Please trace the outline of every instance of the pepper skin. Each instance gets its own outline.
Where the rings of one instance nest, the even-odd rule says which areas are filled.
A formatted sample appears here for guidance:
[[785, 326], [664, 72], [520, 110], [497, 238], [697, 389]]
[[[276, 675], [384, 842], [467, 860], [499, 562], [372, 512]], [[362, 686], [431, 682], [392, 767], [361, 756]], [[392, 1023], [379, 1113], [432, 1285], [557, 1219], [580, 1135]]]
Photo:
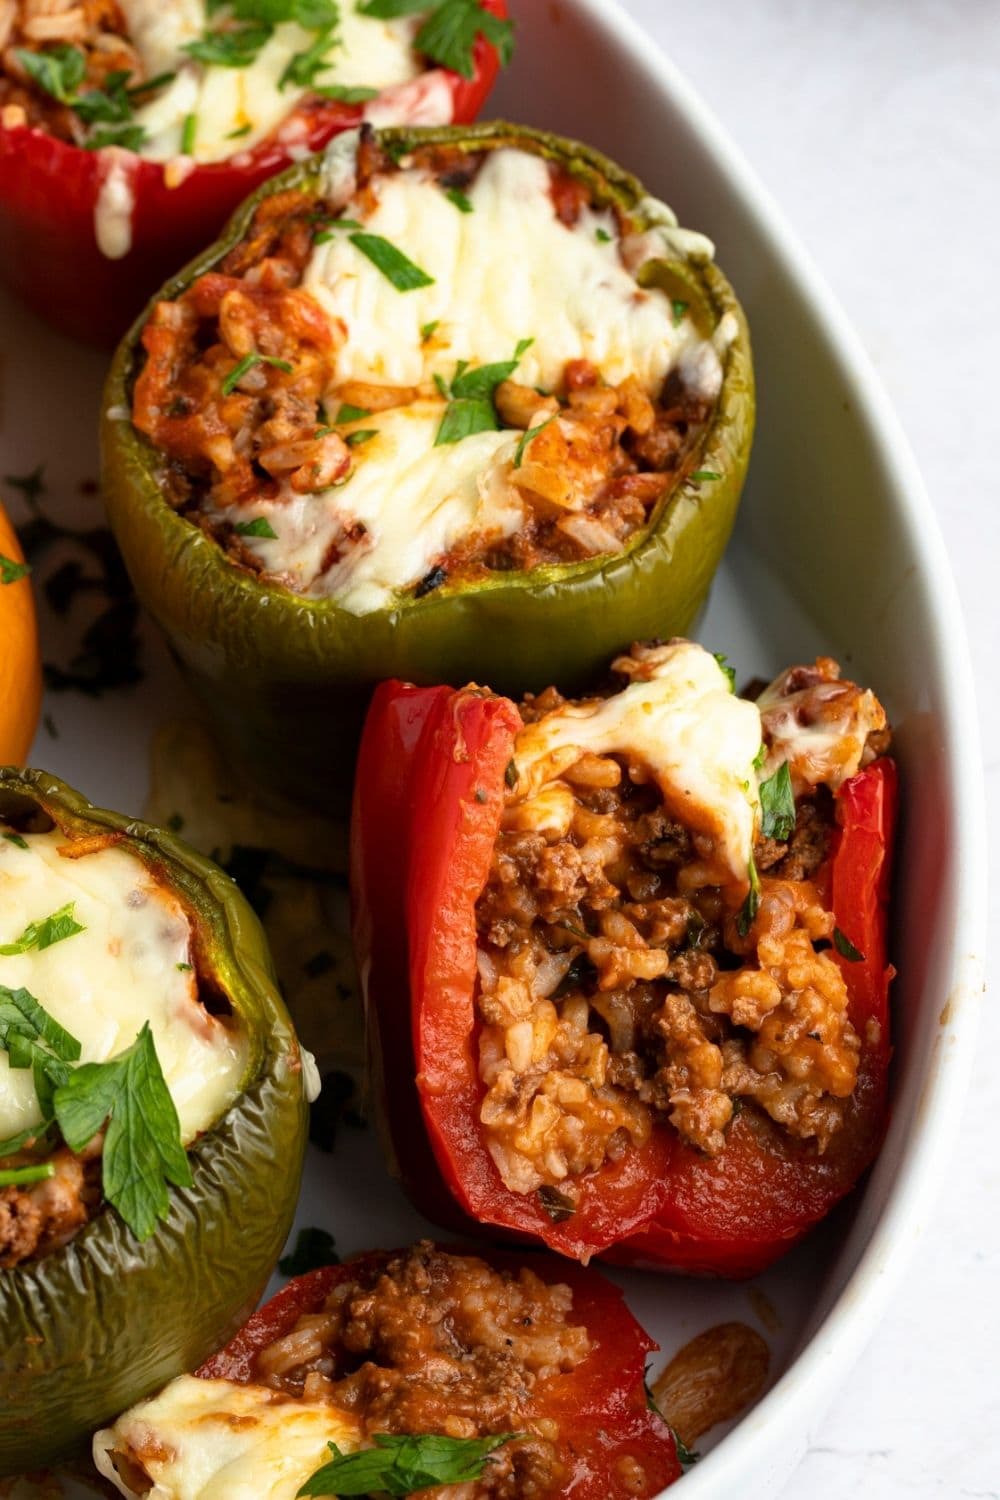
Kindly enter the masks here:
[[[746, 323], [728, 282], [714, 264], [651, 262], [649, 277], [686, 298], [712, 328], [728, 312], [739, 329], [725, 356], [723, 389], [693, 466], [722, 476], [707, 484], [688, 475], [664, 499], [653, 518], [618, 554], [525, 572], [496, 573], [484, 582], [444, 585], [422, 598], [406, 597], [391, 607], [356, 616], [330, 600], [301, 597], [236, 566], [214, 540], [170, 508], [160, 493], [158, 453], [125, 417], [141, 355], [141, 322], [135, 325], [116, 355], [106, 386], [103, 423], [103, 483], [108, 516], [139, 596], [164, 630], [228, 750], [269, 786], [308, 803], [335, 808], [345, 800], [364, 714], [373, 684], [392, 675], [416, 682], [488, 680], [501, 691], [518, 694], [558, 680], [569, 691], [599, 671], [621, 641], [686, 632], [702, 604], [731, 530], [749, 457], [754, 415], [753, 379]], [[564, 162], [607, 200], [633, 209], [646, 195], [639, 182], [591, 149], [523, 127], [494, 123], [464, 130], [386, 131], [379, 138], [391, 148], [438, 142], [478, 143], [501, 140]], [[239, 211], [222, 240], [165, 287], [163, 297], [175, 297], [243, 237], [262, 195], [290, 187], [314, 188], [319, 166], [313, 160], [271, 182]]]
[[[197, 165], [176, 187], [167, 186], [163, 164], [117, 148], [90, 152], [31, 126], [0, 127], [0, 279], [53, 326], [73, 337], [109, 348], [118, 340], [155, 288], [210, 240], [247, 195], [294, 160], [287, 146], [273, 138], [220, 162]], [[135, 198], [131, 247], [120, 259], [111, 259], [97, 246], [95, 213], [103, 181], [115, 161], [125, 169]], [[500, 66], [496, 51], [481, 35], [475, 46], [472, 80], [446, 71], [456, 124], [474, 120], [488, 97]], [[304, 129], [295, 146], [319, 151], [336, 135], [361, 123], [366, 106], [314, 100], [293, 111]], [[506, 0], [480, 0], [483, 10], [506, 17]]]
[[505, 772], [521, 722], [512, 702], [476, 690], [420, 689], [393, 681], [379, 687], [365, 728], [355, 791], [352, 862], [355, 944], [365, 988], [372, 1068], [394, 1169], [418, 1207], [435, 1221], [469, 1232], [470, 1220], [585, 1261], [595, 1253], [628, 1264], [734, 1277], [755, 1275], [793, 1245], [849, 1191], [876, 1154], [886, 1127], [889, 1044], [888, 986], [893, 972], [886, 962], [887, 889], [896, 798], [895, 764], [883, 757], [845, 783], [837, 797], [837, 842], [825, 872], [837, 925], [866, 957], [853, 964], [834, 951], [848, 986], [850, 1017], [862, 1043], [859, 1080], [843, 1126], [822, 1156], [799, 1144], [752, 1108], [744, 1108], [727, 1133], [727, 1148], [715, 1159], [704, 1158], [663, 1125], [653, 1129], [647, 1144], [582, 1179], [576, 1212], [555, 1222], [532, 1197], [506, 1189], [482, 1139], [474, 1006], [476, 963], [475, 904], [486, 882], [503, 806]]
[[171, 1190], [171, 1213], [147, 1241], [139, 1243], [114, 1211], [106, 1207], [66, 1245], [35, 1263], [0, 1271], [0, 1476], [48, 1466], [74, 1454], [98, 1427], [181, 1372], [192, 1368], [242, 1323], [259, 1298], [284, 1243], [293, 1217], [307, 1132], [308, 1112], [298, 1043], [276, 985], [261, 926], [229, 876], [164, 831], [94, 807], [55, 778], [41, 771], [0, 768], [0, 816], [15, 818], [40, 814], [71, 835], [113, 831], [177, 893], [191, 915], [198, 980], [216, 997], [225, 997], [243, 1021], [252, 1047], [242, 1091], [221, 1121], [197, 1139], [187, 1151], [195, 1183], [188, 1190]]
[[[681, 1477], [673, 1434], [659, 1416], [648, 1407], [643, 1381], [647, 1355], [657, 1347], [626, 1308], [621, 1291], [594, 1271], [532, 1255], [524, 1256], [476, 1248], [471, 1251], [496, 1269], [515, 1271], [526, 1265], [547, 1283], [568, 1283], [573, 1293], [572, 1323], [584, 1325], [594, 1346], [588, 1358], [573, 1371], [540, 1380], [535, 1393], [538, 1417], [556, 1419], [565, 1435], [558, 1448], [571, 1473], [562, 1492], [579, 1500], [625, 1500], [636, 1493], [618, 1465], [630, 1458], [640, 1461], [652, 1496]], [[337, 1266], [323, 1268], [293, 1280], [252, 1317], [230, 1344], [196, 1371], [198, 1377], [247, 1383], [253, 1380], [256, 1354], [289, 1332], [301, 1315], [320, 1310], [331, 1289], [359, 1268], [389, 1260], [389, 1252], [372, 1252]]]

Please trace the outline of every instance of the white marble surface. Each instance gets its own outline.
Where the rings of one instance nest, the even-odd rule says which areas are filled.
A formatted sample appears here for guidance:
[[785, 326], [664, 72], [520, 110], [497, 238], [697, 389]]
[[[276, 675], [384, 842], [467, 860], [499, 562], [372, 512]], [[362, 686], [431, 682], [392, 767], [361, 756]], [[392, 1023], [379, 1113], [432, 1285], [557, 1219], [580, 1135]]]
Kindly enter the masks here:
[[[659, 0], [623, 0], [624, 5], [683, 69], [737, 140], [851, 314], [909, 434], [934, 501], [962, 596], [980, 691], [992, 849], [1000, 846], [1000, 489], [994, 455], [1000, 430], [996, 401], [996, 330], [1000, 323], [1000, 280], [995, 271], [1000, 233], [1000, 8], [994, 0], [710, 0], [686, 7]], [[978, 1061], [951, 1177], [886, 1318], [828, 1416], [811, 1432], [809, 1453], [781, 1499], [840, 1500], [848, 1492], [874, 1500], [1000, 1497], [1000, 1168], [992, 1141], [997, 1117], [991, 1050], [1000, 1043], [1000, 1020], [986, 998]], [[991, 899], [991, 973], [1000, 954], [1000, 887], [994, 882]]]

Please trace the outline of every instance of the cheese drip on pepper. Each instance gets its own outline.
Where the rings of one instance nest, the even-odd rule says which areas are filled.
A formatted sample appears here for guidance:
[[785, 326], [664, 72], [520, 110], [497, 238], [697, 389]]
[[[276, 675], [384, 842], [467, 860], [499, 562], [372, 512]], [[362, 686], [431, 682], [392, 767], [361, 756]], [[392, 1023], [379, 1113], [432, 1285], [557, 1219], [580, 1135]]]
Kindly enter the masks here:
[[[342, 1453], [355, 1452], [361, 1445], [361, 1432], [356, 1418], [328, 1403], [293, 1399], [267, 1387], [182, 1376], [170, 1383], [160, 1395], [139, 1404], [94, 1437], [93, 1454], [98, 1471], [131, 1500], [142, 1494], [145, 1500], [293, 1500], [306, 1480], [331, 1458], [328, 1443], [335, 1442]], [[129, 1482], [138, 1466], [152, 1482], [152, 1488], [131, 1489]], [[125, 1457], [121, 1473], [115, 1464], [115, 1454]]]
[[[178, 1112], [183, 1143], [214, 1124], [238, 1094], [247, 1063], [247, 1038], [237, 1027], [209, 1014], [198, 1001], [197, 978], [191, 964], [191, 922], [174, 896], [154, 878], [140, 859], [122, 848], [108, 847], [74, 859], [58, 852], [72, 845], [63, 833], [55, 831], [0, 840], [0, 946], [16, 945], [27, 928], [71, 904], [73, 919], [83, 930], [43, 948], [0, 955], [0, 987], [27, 989], [56, 1021], [82, 1044], [81, 1063], [104, 1062], [127, 1049], [148, 1020], [164, 1077]], [[7, 1139], [40, 1122], [42, 1117], [31, 1069], [10, 1067], [7, 1053], [0, 1050], [0, 1138]]]

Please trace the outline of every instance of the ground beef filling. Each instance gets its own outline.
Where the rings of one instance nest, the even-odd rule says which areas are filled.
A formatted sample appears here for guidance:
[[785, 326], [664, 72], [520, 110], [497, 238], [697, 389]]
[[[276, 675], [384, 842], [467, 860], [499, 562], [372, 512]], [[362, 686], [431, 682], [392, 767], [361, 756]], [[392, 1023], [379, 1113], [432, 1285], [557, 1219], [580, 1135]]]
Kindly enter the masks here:
[[[289, 1395], [315, 1401], [327, 1400], [359, 1418], [365, 1433], [437, 1433], [461, 1439], [506, 1432], [524, 1433], [524, 1440], [500, 1448], [490, 1460], [474, 1494], [492, 1500], [525, 1500], [562, 1493], [563, 1468], [559, 1456], [559, 1428], [552, 1419], [535, 1416], [538, 1387], [549, 1377], [576, 1369], [592, 1349], [585, 1327], [572, 1324], [572, 1294], [566, 1285], [548, 1285], [527, 1268], [514, 1273], [497, 1271], [476, 1258], [446, 1254], [425, 1242], [377, 1267], [368, 1267], [334, 1287], [321, 1311], [302, 1316], [292, 1331], [258, 1355], [255, 1378]], [[429, 1497], [451, 1493], [445, 1487], [420, 1492]]]
[[[755, 853], [762, 884], [758, 915], [744, 937], [715, 887], [685, 891], [682, 873], [695, 857], [689, 832], [666, 814], [657, 787], [624, 758], [587, 753], [530, 803], [511, 789], [486, 888], [478, 904], [481, 1118], [490, 1150], [508, 1187], [519, 1193], [538, 1191], [553, 1215], [573, 1210], [576, 1179], [644, 1143], [654, 1127], [667, 1123], [687, 1142], [713, 1157], [725, 1149], [727, 1127], [744, 1101], [756, 1106], [791, 1134], [823, 1151], [840, 1126], [857, 1078], [860, 1043], [847, 1015], [847, 991], [840, 969], [827, 953], [835, 926], [813, 879], [827, 857], [834, 818], [832, 797], [824, 787], [798, 799], [796, 827], [787, 843], [760, 842]], [[530, 718], [562, 701], [552, 691], [525, 707]]]
[[111, 74], [127, 73], [131, 89], [145, 83], [145, 73], [139, 56], [127, 36], [125, 20], [116, 0], [0, 0], [0, 122], [6, 129], [28, 124], [69, 143], [80, 144], [86, 136], [86, 127], [74, 111], [37, 85], [17, 55], [19, 51], [42, 53], [51, 48], [71, 46], [83, 56], [84, 70], [74, 92], [78, 95], [107, 87]]
[[[53, 1177], [33, 1184], [0, 1188], [0, 1269], [8, 1269], [28, 1261], [42, 1258], [66, 1244], [98, 1210], [102, 1201], [101, 1180], [101, 1141], [98, 1137], [82, 1154], [76, 1155], [63, 1146], [47, 1157], [55, 1169]], [[35, 1164], [39, 1157], [24, 1152], [0, 1160], [0, 1170]]]
[[[318, 303], [299, 287], [317, 235], [325, 233], [338, 208], [312, 194], [285, 191], [260, 204], [247, 237], [177, 299], [156, 304], [142, 336], [147, 360], [135, 386], [132, 421], [164, 454], [163, 492], [172, 506], [206, 528], [240, 565], [261, 572], [263, 564], [224, 513], [256, 499], [279, 501], [325, 490], [346, 480], [363, 455], [335, 427], [342, 405], [374, 414], [440, 395], [436, 387], [402, 387], [336, 379], [337, 353], [348, 331], [331, 325]], [[525, 507], [522, 528], [504, 539], [472, 536], [438, 559], [425, 577], [410, 586], [420, 596], [449, 581], [480, 579], [498, 571], [525, 570], [617, 551], [648, 521], [665, 494], [694, 464], [715, 402], [693, 394], [672, 373], [654, 402], [633, 378], [611, 387], [585, 359], [567, 363], [558, 388], [548, 394], [508, 379], [496, 391], [496, 410], [502, 427], [523, 433], [557, 415], [526, 445], [510, 475]], [[485, 158], [449, 147], [425, 147], [406, 160], [431, 171], [444, 189], [468, 188]], [[358, 149], [358, 195], [376, 197], [378, 176], [400, 170], [368, 133]], [[574, 223], [589, 190], [553, 165], [551, 194], [565, 223]], [[265, 356], [231, 380], [241, 362], [255, 355]], [[324, 559], [321, 574], [340, 560], [338, 554]]]

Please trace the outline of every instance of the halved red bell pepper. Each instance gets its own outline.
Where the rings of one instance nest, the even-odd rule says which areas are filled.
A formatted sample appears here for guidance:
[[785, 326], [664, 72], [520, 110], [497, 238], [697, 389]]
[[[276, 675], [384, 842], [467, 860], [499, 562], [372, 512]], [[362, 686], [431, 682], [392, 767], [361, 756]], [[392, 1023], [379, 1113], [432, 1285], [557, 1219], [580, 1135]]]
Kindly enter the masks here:
[[714, 1160], [703, 1157], [667, 1127], [654, 1128], [646, 1145], [584, 1178], [574, 1214], [554, 1222], [536, 1200], [507, 1190], [485, 1145], [478, 1115], [482, 1094], [477, 1062], [475, 905], [486, 883], [503, 804], [504, 776], [521, 722], [511, 701], [473, 689], [419, 689], [391, 681], [377, 689], [362, 741], [355, 791], [352, 880], [356, 945], [365, 989], [373, 1070], [396, 1169], [416, 1205], [437, 1222], [468, 1230], [470, 1219], [585, 1261], [594, 1254], [648, 1266], [736, 1276], [756, 1274], [795, 1242], [848, 1192], [874, 1157], [886, 1126], [889, 1043], [888, 986], [893, 971], [886, 964], [887, 887], [896, 799], [895, 767], [881, 758], [843, 785], [836, 801], [839, 830], [831, 858], [823, 872], [838, 927], [863, 958], [853, 962], [831, 949], [845, 976], [852, 1022], [862, 1042], [859, 1077], [843, 1126], [821, 1156], [751, 1109], [744, 1109], [729, 1129], [726, 1150]]
[[[573, 1292], [572, 1323], [585, 1326], [593, 1347], [587, 1358], [573, 1371], [539, 1379], [532, 1393], [533, 1416], [556, 1420], [561, 1430], [558, 1447], [571, 1477], [560, 1492], [580, 1500], [635, 1500], [636, 1488], [630, 1487], [628, 1459], [637, 1460], [644, 1474], [642, 1496], [652, 1496], [681, 1476], [672, 1430], [647, 1405], [643, 1378], [647, 1356], [658, 1347], [628, 1311], [621, 1290], [594, 1271], [538, 1257], [477, 1250], [475, 1254], [497, 1269], [515, 1271], [525, 1264], [547, 1283], [567, 1283]], [[390, 1252], [372, 1252], [336, 1266], [325, 1267], [293, 1280], [251, 1318], [232, 1341], [196, 1371], [198, 1377], [248, 1383], [255, 1378], [255, 1359], [262, 1349], [290, 1332], [301, 1315], [320, 1310], [333, 1287], [362, 1269], [390, 1260]]]
[[[30, 126], [0, 127], [0, 279], [58, 330], [95, 344], [113, 347], [154, 291], [172, 274], [213, 241], [232, 212], [262, 182], [289, 166], [303, 151], [320, 151], [334, 136], [361, 123], [366, 106], [322, 100], [313, 95], [288, 116], [300, 123], [292, 153], [276, 136], [220, 162], [197, 165], [175, 186], [169, 186], [164, 165], [117, 147], [91, 152]], [[500, 58], [482, 34], [475, 43], [472, 78], [442, 71], [453, 102], [453, 124], [475, 120], [495, 81]], [[94, 222], [102, 189], [111, 171], [120, 173], [132, 202], [130, 248], [120, 258], [109, 258], [98, 245]], [[479, 0], [482, 8], [501, 18], [507, 15], [506, 0]]]

